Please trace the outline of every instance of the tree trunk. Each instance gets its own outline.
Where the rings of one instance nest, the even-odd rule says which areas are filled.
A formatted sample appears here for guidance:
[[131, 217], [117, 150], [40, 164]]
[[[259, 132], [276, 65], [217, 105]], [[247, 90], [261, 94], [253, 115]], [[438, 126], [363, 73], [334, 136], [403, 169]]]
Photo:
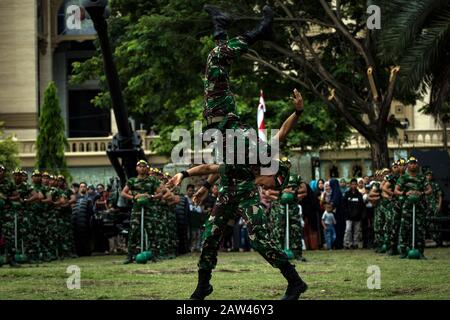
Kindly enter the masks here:
[[371, 147], [372, 165], [372, 169], [373, 173], [376, 169], [389, 168], [390, 164], [389, 159], [389, 153], [387, 141], [387, 137], [383, 137], [380, 133], [375, 139], [369, 141]]

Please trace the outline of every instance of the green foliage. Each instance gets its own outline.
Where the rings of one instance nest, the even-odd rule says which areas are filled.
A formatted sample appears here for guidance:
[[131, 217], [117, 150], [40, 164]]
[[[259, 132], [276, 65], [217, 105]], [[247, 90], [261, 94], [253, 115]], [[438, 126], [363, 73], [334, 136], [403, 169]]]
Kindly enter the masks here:
[[[0, 129], [0, 164], [4, 166], [9, 172], [20, 165], [19, 156], [18, 146], [17, 142], [15, 142], [11, 136], [5, 136]], [[4, 124], [0, 123], [0, 127]]]
[[[440, 97], [440, 105], [450, 95], [448, 80], [449, 75], [440, 75], [450, 67], [449, 49], [450, 45], [450, 3], [446, 0], [401, 0], [387, 1], [382, 0], [374, 2], [381, 6], [384, 26], [380, 36], [379, 56], [388, 63], [400, 64], [401, 70], [399, 74], [400, 80], [400, 88], [403, 93], [420, 91], [423, 98], [431, 87], [435, 87], [434, 90], [438, 90], [444, 86], [448, 87], [446, 92], [441, 93], [447, 97]], [[435, 105], [434, 113], [438, 112]], [[433, 110], [433, 102], [431, 106]]]
[[[211, 36], [212, 24], [208, 16], [202, 9], [205, 0], [188, 1], [174, 0], [149, 2], [141, 0], [131, 2], [122, 0], [112, 1], [112, 15], [108, 22], [111, 42], [124, 95], [125, 102], [130, 114], [148, 130], [152, 128], [163, 138], [154, 142], [152, 146], [157, 152], [168, 154], [174, 144], [170, 140], [170, 135], [174, 127], [192, 129], [192, 121], [201, 120], [203, 88], [202, 78], [204, 73], [207, 54], [215, 46]], [[279, 118], [279, 114], [289, 115], [293, 109], [291, 104], [285, 102], [295, 86], [292, 82], [265, 68], [242, 59], [233, 64], [231, 79], [240, 115], [245, 122], [252, 125], [256, 123], [256, 114], [260, 89], [265, 90], [268, 112], [265, 119], [277, 128], [284, 119]], [[342, 143], [349, 131], [347, 125], [336, 117], [336, 112], [328, 112], [322, 104], [317, 120], [322, 123], [315, 126], [336, 122], [342, 130], [336, 136], [300, 129], [303, 133], [288, 136], [288, 145], [303, 147], [307, 145], [318, 147], [335, 141]], [[207, 1], [219, 5], [233, 14], [237, 19], [229, 32], [231, 37], [240, 34], [258, 24], [254, 19], [260, 15], [260, 10], [266, 1], [238, 1], [231, 4], [226, 1]], [[99, 78], [104, 92], [94, 99], [94, 104], [99, 107], [110, 108], [110, 98], [103, 73], [100, 51], [97, 55], [82, 63], [75, 63], [72, 81], [79, 83], [92, 78]], [[320, 105], [314, 96], [309, 95], [313, 109]], [[313, 110], [308, 117], [308, 123], [313, 122], [315, 114]], [[317, 6], [307, 5], [312, 10], [317, 10]], [[253, 49], [261, 50], [262, 43]], [[301, 90], [306, 99], [308, 93]]]
[[39, 133], [36, 144], [37, 150], [37, 159], [36, 166], [41, 170], [46, 170], [56, 174], [62, 174], [70, 178], [65, 159], [65, 150], [68, 144], [65, 134], [65, 128], [64, 121], [61, 115], [61, 111], [56, 87], [54, 82], [50, 82], [45, 91], [43, 104], [41, 108], [41, 114], [39, 118]]

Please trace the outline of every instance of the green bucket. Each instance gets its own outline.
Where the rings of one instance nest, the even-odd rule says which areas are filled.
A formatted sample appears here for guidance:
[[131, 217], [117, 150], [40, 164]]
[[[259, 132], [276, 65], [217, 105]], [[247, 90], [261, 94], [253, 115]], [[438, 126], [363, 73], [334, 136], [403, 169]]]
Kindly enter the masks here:
[[408, 251], [408, 259], [420, 259], [421, 255], [418, 249], [412, 249]]
[[416, 204], [420, 202], [421, 197], [417, 195], [409, 195], [408, 197], [408, 201], [411, 203]]
[[147, 261], [152, 259], [153, 257], [153, 253], [150, 251], [144, 251], [143, 253], [145, 256], [147, 260]]
[[27, 256], [24, 254], [15, 254], [14, 258], [17, 263], [25, 263], [27, 260]]
[[139, 253], [136, 257], [136, 263], [141, 264], [146, 264], [148, 260], [146, 255], [143, 251], [142, 253]]
[[290, 260], [294, 259], [294, 255], [292, 251], [289, 249], [284, 249], [284, 252], [287, 256], [289, 260]]
[[283, 193], [281, 197], [281, 204], [286, 205], [286, 204], [290, 204], [294, 203], [295, 197], [293, 193], [287, 192], [285, 193]]
[[149, 199], [146, 197], [141, 197], [137, 199], [137, 204], [142, 207], [148, 206], [150, 203]]

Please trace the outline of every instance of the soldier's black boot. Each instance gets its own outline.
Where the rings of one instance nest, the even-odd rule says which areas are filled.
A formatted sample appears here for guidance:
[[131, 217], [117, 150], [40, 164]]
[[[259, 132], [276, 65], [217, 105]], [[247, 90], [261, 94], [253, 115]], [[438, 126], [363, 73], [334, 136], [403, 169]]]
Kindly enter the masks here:
[[290, 264], [288, 264], [283, 267], [279, 269], [283, 275], [288, 282], [288, 285], [285, 294], [280, 300], [298, 300], [301, 294], [306, 291], [308, 287], [306, 283], [301, 279], [294, 266]]
[[274, 15], [273, 9], [270, 6], [266, 5], [263, 8], [263, 19], [261, 23], [254, 30], [246, 32], [243, 36], [246, 40], [249, 45], [251, 45], [257, 41], [262, 40], [269, 40], [273, 38], [273, 33], [272, 26]]
[[217, 7], [213, 5], [206, 4], [203, 8], [211, 17], [213, 21], [214, 27], [214, 39], [219, 40], [227, 40], [227, 33], [226, 31], [233, 19], [232, 19], [231, 15], [221, 10]]
[[211, 278], [211, 270], [204, 270], [200, 269], [198, 272], [198, 284], [195, 290], [190, 297], [191, 300], [204, 300], [206, 296], [210, 295], [213, 291], [213, 287], [211, 286], [209, 282]]
[[133, 256], [131, 255], [127, 255], [127, 257], [123, 262], [123, 264], [128, 264], [133, 263], [134, 259], [133, 261]]
[[16, 261], [14, 256], [11, 256], [9, 259], [9, 265], [12, 267], [17, 268], [22, 266]]

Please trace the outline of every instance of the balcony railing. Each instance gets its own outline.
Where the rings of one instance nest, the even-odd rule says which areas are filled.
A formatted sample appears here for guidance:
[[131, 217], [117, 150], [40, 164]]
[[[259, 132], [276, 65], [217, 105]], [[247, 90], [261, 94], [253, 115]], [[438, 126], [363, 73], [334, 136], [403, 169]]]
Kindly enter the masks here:
[[[68, 138], [68, 147], [66, 147], [66, 153], [71, 154], [81, 154], [85, 153], [94, 154], [96, 153], [105, 154], [107, 148], [113, 137], [93, 137], [91, 138]], [[28, 154], [35, 154], [37, 149], [36, 148], [36, 140], [32, 139], [22, 139], [18, 140], [19, 154], [23, 155]], [[152, 153], [150, 149], [151, 140], [152, 141], [159, 138], [159, 136], [144, 136], [143, 139], [142, 147], [146, 153]]]
[[[405, 130], [399, 132], [399, 137], [388, 139], [388, 146], [391, 149], [406, 148], [416, 148], [439, 147], [443, 145], [443, 134], [442, 130]], [[68, 138], [69, 147], [65, 149], [68, 155], [96, 155], [105, 154], [107, 148], [113, 137], [94, 137], [92, 138]], [[369, 148], [369, 144], [363, 136], [355, 132], [348, 141], [348, 145], [344, 149], [350, 150], [355, 149], [364, 149]], [[36, 153], [36, 140], [18, 140], [19, 146], [19, 152], [21, 156], [30, 156]], [[159, 136], [146, 136], [144, 132], [140, 132], [142, 139], [142, 146], [146, 154], [153, 154], [150, 145], [152, 141], [159, 138]], [[325, 147], [324, 150], [330, 149]]]
[[[443, 145], [443, 130], [399, 130], [399, 136], [394, 138], [390, 137], [388, 140], [388, 147], [393, 149], [400, 148], [411, 148], [438, 147]], [[348, 142], [347, 149], [359, 149], [368, 148], [369, 144], [367, 140], [359, 133], [354, 132]], [[446, 134], [449, 134], [448, 130]]]

